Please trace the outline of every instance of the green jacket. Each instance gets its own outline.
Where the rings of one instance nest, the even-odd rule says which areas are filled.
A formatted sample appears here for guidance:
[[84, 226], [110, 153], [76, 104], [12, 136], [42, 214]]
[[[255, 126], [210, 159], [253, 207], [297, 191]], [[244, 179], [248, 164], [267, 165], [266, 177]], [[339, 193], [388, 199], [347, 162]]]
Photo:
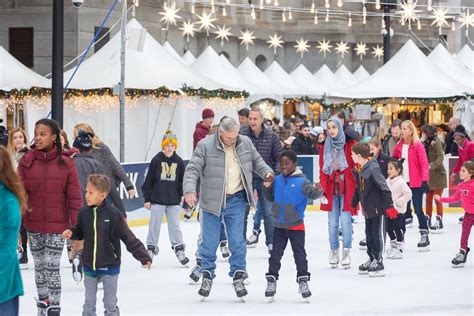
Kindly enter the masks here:
[[436, 138], [428, 144], [428, 150], [427, 154], [430, 167], [429, 174], [429, 189], [432, 190], [439, 189], [443, 189], [447, 187], [447, 180], [446, 171], [444, 165], [444, 147], [442, 142]]
[[10, 191], [0, 181], [0, 304], [10, 300], [24, 293], [18, 258], [17, 253], [18, 237], [21, 221], [19, 201], [14, 194]]

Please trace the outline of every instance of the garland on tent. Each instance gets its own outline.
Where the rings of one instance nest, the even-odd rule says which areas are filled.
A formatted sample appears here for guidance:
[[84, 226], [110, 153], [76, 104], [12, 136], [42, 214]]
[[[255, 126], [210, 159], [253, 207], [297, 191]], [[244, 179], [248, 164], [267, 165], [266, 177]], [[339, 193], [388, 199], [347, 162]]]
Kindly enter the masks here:
[[323, 104], [324, 99], [322, 98], [313, 98], [306, 96], [301, 96], [303, 97], [286, 98], [284, 99], [284, 103], [300, 103], [304, 102], [309, 103], [318, 103]]
[[[368, 99], [364, 100], [360, 99], [353, 99], [350, 101], [345, 103], [341, 103], [337, 104], [337, 106], [341, 105], [345, 107], [351, 107], [358, 104], [365, 104], [372, 105], [388, 103], [393, 103], [386, 101], [392, 99], [393, 101], [400, 100], [400, 104], [420, 103], [424, 105], [436, 104], [440, 104], [453, 103], [466, 97], [462, 96], [454, 96], [456, 97], [440, 98], [389, 98], [391, 99], [384, 98]], [[335, 104], [332, 104], [331, 107]]]

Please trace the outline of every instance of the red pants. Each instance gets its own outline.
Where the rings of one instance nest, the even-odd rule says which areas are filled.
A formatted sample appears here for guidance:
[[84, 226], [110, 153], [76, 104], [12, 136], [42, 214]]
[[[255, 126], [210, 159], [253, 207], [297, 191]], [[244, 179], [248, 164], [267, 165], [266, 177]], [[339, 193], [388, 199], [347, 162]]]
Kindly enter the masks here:
[[[431, 190], [427, 192], [426, 197], [426, 216], [427, 214], [430, 218], [432, 217], [433, 201], [433, 196], [436, 194], [441, 196], [443, 191], [443, 189], [434, 189], [436, 190]], [[436, 205], [437, 215], [441, 217], [443, 216], [443, 204], [438, 201], [435, 201]]]
[[461, 244], [461, 249], [467, 250], [468, 242], [471, 229], [474, 224], [474, 214], [466, 213], [465, 214], [464, 219], [462, 225]]

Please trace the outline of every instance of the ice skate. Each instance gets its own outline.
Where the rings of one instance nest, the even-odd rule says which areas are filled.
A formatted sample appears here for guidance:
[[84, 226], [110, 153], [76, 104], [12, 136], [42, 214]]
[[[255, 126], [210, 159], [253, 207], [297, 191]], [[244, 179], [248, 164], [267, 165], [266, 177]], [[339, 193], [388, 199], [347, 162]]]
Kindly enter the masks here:
[[421, 239], [417, 246], [420, 252], [426, 252], [430, 251], [430, 242], [428, 236], [428, 231], [424, 229], [422, 229], [421, 231], [420, 229]]
[[269, 255], [271, 255], [271, 253], [273, 249], [273, 244], [268, 244], [267, 247]]
[[402, 251], [399, 244], [396, 240], [392, 240], [391, 242], [390, 240], [390, 246], [386, 254], [387, 259], [401, 259], [402, 257]]
[[179, 261], [183, 266], [185, 266], [189, 263], [190, 259], [186, 257], [184, 250], [185, 250], [185, 246], [183, 245], [178, 245], [174, 247], [173, 247], [175, 254]]
[[72, 264], [72, 270], [73, 278], [77, 283], [78, 284], [82, 281], [83, 277], [83, 273], [82, 256], [82, 251], [78, 251], [75, 255]]
[[362, 250], [366, 250], [367, 248], [366, 238], [362, 239], [359, 243], [359, 249]]
[[408, 228], [412, 228], [413, 226], [413, 218], [411, 217], [407, 217], [409, 218], [405, 218], [405, 227]]
[[340, 242], [341, 241], [343, 240], [343, 233], [342, 226], [339, 226], [338, 234]]
[[442, 217], [437, 215], [435, 221], [434, 225], [433, 225], [430, 227], [431, 231], [431, 233], [436, 234], [440, 234], [444, 232], [443, 229], [444, 228], [443, 224]]
[[257, 246], [259, 239], [260, 231], [258, 230], [254, 230], [253, 229], [252, 234], [247, 240], [247, 247], [250, 248], [254, 248]]
[[49, 316], [60, 316], [61, 307], [58, 305], [51, 305], [46, 308], [46, 315]]
[[299, 289], [298, 292], [302, 295], [303, 299], [305, 299], [309, 298], [312, 294], [308, 286], [309, 276], [299, 276], [297, 280], [299, 285]]
[[461, 249], [458, 254], [456, 254], [455, 258], [451, 261], [453, 269], [454, 268], [461, 268], [465, 265], [470, 248], [468, 247], [466, 252], [464, 249]]
[[230, 257], [230, 253], [227, 244], [227, 240], [224, 240], [220, 242], [219, 246], [221, 253], [222, 257], [225, 259], [229, 257]]
[[372, 261], [370, 258], [366, 261], [366, 262], [360, 265], [359, 266], [359, 274], [362, 275], [366, 275], [368, 274], [368, 270]]
[[191, 219], [193, 215], [196, 208], [196, 206], [192, 206], [194, 207], [191, 207], [187, 209], [185, 209], [184, 217], [185, 221], [187, 221]]
[[149, 255], [153, 262], [153, 257], [158, 255], [159, 250], [158, 247], [156, 247], [152, 245], [147, 245], [147, 251]]
[[350, 249], [348, 248], [344, 248], [343, 250], [343, 254], [341, 262], [341, 265], [343, 269], [349, 269], [351, 266], [351, 262]]
[[19, 261], [20, 266], [20, 270], [27, 270], [28, 268], [28, 259], [26, 251], [24, 251], [23, 247], [19, 244], [17, 249], [17, 253]]
[[329, 263], [332, 269], [338, 268], [337, 267], [339, 263], [339, 249], [334, 249], [336, 250], [331, 250], [329, 256]]
[[189, 276], [193, 282], [193, 283], [190, 284], [197, 284], [199, 281], [202, 275], [201, 270], [200, 272], [201, 266], [201, 259], [197, 258], [196, 261], [196, 265], [193, 267]]
[[274, 302], [274, 297], [276, 293], [276, 285], [277, 287], [276, 278], [272, 275], [267, 275], [266, 277], [267, 283], [267, 287], [265, 291], [265, 297], [269, 298], [269, 302]]
[[233, 281], [233, 286], [237, 296], [239, 298], [244, 302], [243, 297], [247, 295], [248, 293], [245, 287], [244, 281], [247, 275], [246, 271], [238, 270], [234, 272]]
[[458, 223], [461, 224], [462, 224], [464, 220], [464, 216], [460, 216], [462, 217], [459, 217]]
[[38, 309], [37, 316], [46, 316], [47, 314], [47, 309], [49, 305], [48, 299], [40, 300], [42, 299], [34, 298], [36, 305]]
[[382, 259], [376, 260], [378, 259], [374, 259], [370, 265], [368, 269], [368, 273], [370, 277], [381, 277], [385, 276], [384, 267]]
[[208, 271], [204, 271], [202, 274], [202, 282], [201, 287], [198, 292], [198, 294], [202, 297], [201, 301], [205, 301], [203, 300], [208, 297], [212, 288], [212, 286], [213, 282], [211, 273]]

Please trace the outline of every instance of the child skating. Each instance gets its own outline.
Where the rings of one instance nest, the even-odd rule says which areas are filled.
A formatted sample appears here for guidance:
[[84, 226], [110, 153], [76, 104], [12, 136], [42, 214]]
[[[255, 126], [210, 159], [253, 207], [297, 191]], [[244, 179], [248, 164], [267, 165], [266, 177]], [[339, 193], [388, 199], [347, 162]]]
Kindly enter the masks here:
[[438, 195], [434, 195], [434, 199], [443, 203], [455, 203], [461, 201], [461, 205], [465, 212], [464, 219], [462, 223], [462, 230], [460, 248], [459, 252], [451, 262], [453, 268], [462, 268], [466, 262], [469, 251], [468, 242], [471, 229], [474, 224], [474, 162], [470, 161], [466, 161], [461, 167], [459, 175], [463, 182], [459, 183], [456, 189], [455, 195], [451, 197], [441, 197]]
[[264, 295], [272, 299], [276, 293], [276, 283], [279, 277], [279, 271], [281, 267], [281, 259], [288, 242], [290, 241], [297, 269], [296, 280], [299, 286], [299, 292], [305, 299], [311, 296], [308, 284], [310, 276], [305, 248], [305, 236], [304, 213], [307, 205], [308, 199], [316, 199], [322, 197], [322, 189], [320, 185], [314, 186], [297, 167], [297, 155], [291, 151], [285, 151], [281, 154], [280, 163], [281, 174], [276, 177], [273, 184], [265, 185], [265, 197], [268, 201], [273, 202], [272, 212], [275, 223], [273, 242], [273, 248], [269, 260], [269, 270], [266, 274], [267, 284], [267, 288]]

